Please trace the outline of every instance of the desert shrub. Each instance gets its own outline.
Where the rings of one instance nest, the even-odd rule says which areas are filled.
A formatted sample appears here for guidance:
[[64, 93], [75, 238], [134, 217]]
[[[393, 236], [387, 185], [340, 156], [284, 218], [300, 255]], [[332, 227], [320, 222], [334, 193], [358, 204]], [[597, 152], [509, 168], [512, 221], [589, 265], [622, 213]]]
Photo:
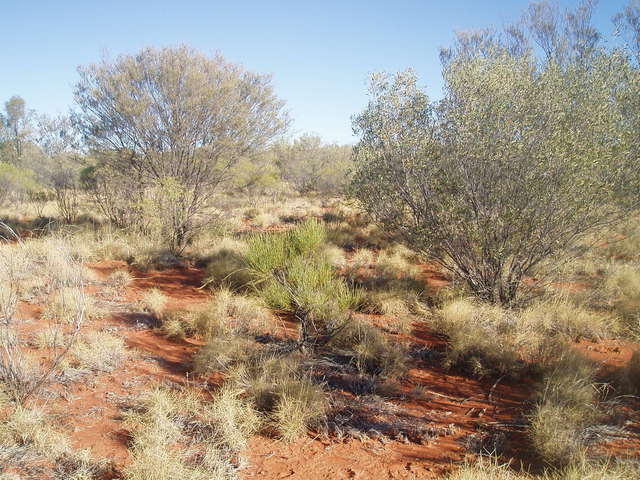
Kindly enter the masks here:
[[257, 291], [271, 307], [290, 310], [301, 321], [300, 342], [307, 347], [323, 341], [337, 328], [349, 319], [349, 310], [355, 307], [361, 300], [359, 292], [336, 276], [335, 269], [324, 259], [320, 249], [326, 237], [326, 232], [323, 225], [316, 221], [309, 221], [285, 233], [255, 236], [249, 243], [246, 255], [248, 265], [256, 277]]
[[293, 378], [279, 384], [276, 389], [277, 401], [271, 416], [271, 420], [278, 430], [280, 437], [286, 441], [293, 441], [299, 438], [312, 428], [317, 427], [326, 416], [327, 404], [325, 395], [321, 388], [313, 383], [309, 378], [303, 377], [299, 378]]
[[408, 260], [408, 256], [412, 253], [405, 248], [397, 248], [393, 249], [382, 250], [378, 255], [375, 265], [376, 273], [378, 275], [392, 278], [396, 278], [404, 276], [417, 276], [421, 271], [419, 267]]
[[241, 363], [251, 356], [252, 352], [256, 348], [254, 340], [241, 336], [228, 335], [210, 338], [205, 346], [200, 349], [195, 355], [193, 361], [193, 368], [195, 373], [203, 375], [216, 371], [225, 370], [235, 364]]
[[324, 247], [322, 251], [322, 255], [328, 263], [336, 269], [341, 269], [345, 267], [347, 263], [344, 252], [342, 249], [334, 245], [329, 244]]
[[589, 461], [583, 457], [580, 462], [560, 469], [549, 469], [537, 475], [514, 470], [510, 464], [500, 463], [499, 459], [491, 457], [481, 457], [473, 462], [467, 462], [458, 469], [446, 477], [447, 480], [575, 480], [625, 480], [636, 477], [640, 473], [640, 469], [635, 462], [619, 462], [607, 461], [601, 462]]
[[207, 338], [223, 335], [235, 334], [248, 335], [257, 335], [266, 328], [272, 315], [259, 298], [238, 295], [225, 288], [221, 288], [216, 292], [215, 297], [205, 304], [200, 305], [189, 311], [178, 310], [164, 314], [161, 320], [161, 328], [167, 335], [178, 338], [190, 335], [196, 335]]
[[[229, 63], [220, 55], [210, 58], [185, 46], [175, 48], [145, 49], [135, 55], [121, 56], [113, 62], [104, 62], [81, 68], [75, 95], [79, 108], [77, 125], [85, 134], [90, 145], [97, 150], [112, 153], [103, 157], [106, 165], [115, 171], [139, 173], [151, 186], [145, 199], [151, 206], [165, 245], [174, 254], [180, 254], [198, 231], [208, 222], [207, 209], [219, 185], [228, 175], [231, 167], [242, 157], [254, 153], [285, 129], [287, 122], [282, 103], [274, 94], [269, 77], [256, 74]], [[133, 81], [127, 83], [127, 95], [122, 96], [118, 79], [124, 74]], [[169, 112], [182, 110], [186, 116], [178, 122]], [[132, 103], [123, 99], [132, 96], [139, 100]], [[174, 118], [171, 122], [163, 122], [162, 118]], [[139, 104], [146, 104], [150, 108], [140, 109]], [[224, 81], [225, 88], [217, 88]], [[112, 141], [117, 136], [121, 142]]]
[[376, 375], [392, 378], [406, 373], [408, 356], [406, 349], [401, 343], [388, 341], [378, 329], [362, 321], [352, 321], [339, 330], [329, 343], [330, 347], [350, 357], [358, 371], [363, 374]]
[[[0, 381], [6, 394], [19, 404], [22, 404], [46, 384], [57, 369], [72, 346], [88, 313], [83, 286], [85, 272], [81, 262], [72, 255], [68, 244], [55, 240], [47, 243], [44, 251], [39, 248], [43, 245], [36, 242], [36, 249], [29, 243], [23, 243], [17, 236], [15, 245], [0, 245], [0, 271], [3, 281], [0, 286]], [[35, 290], [58, 299], [63, 298], [68, 309], [64, 311], [63, 318], [52, 319], [48, 328], [60, 331], [59, 338], [64, 340], [61, 345], [53, 345], [45, 356], [45, 360], [41, 366], [25, 353], [21, 339], [15, 328], [16, 315], [18, 302]], [[63, 335], [61, 321], [67, 321], [68, 335]]]
[[119, 367], [127, 357], [125, 343], [121, 338], [105, 332], [90, 332], [81, 336], [74, 345], [71, 352], [75, 362], [81, 367], [103, 372], [111, 372]]
[[116, 270], [110, 274], [107, 280], [107, 283], [119, 291], [123, 290], [134, 280], [128, 270]]
[[44, 318], [67, 324], [72, 323], [79, 315], [83, 315], [88, 320], [100, 318], [105, 315], [104, 310], [99, 307], [93, 297], [82, 292], [76, 287], [65, 287], [54, 293], [53, 297], [44, 309], [42, 314]]
[[[76, 451], [71, 448], [68, 438], [51, 426], [51, 420], [41, 409], [28, 409], [21, 407], [17, 407], [4, 413], [0, 421], [0, 443], [3, 447], [0, 451], [0, 460], [4, 469], [10, 470], [23, 467], [25, 457], [46, 459], [43, 466], [39, 468], [37, 475], [50, 478], [58, 477], [73, 480], [89, 480], [103, 478], [108, 470], [105, 461], [95, 461], [91, 456], [88, 450]], [[15, 455], [16, 450], [20, 451], [22, 455]], [[18, 479], [23, 477], [13, 477]]]
[[556, 296], [533, 304], [520, 313], [521, 323], [544, 332], [550, 336], [560, 334], [576, 340], [582, 337], [596, 340], [609, 336], [616, 331], [616, 322], [611, 316], [601, 313], [597, 313], [576, 305], [565, 298]]
[[320, 192], [325, 194], [341, 192], [348, 182], [349, 169], [351, 165], [351, 145], [323, 144], [319, 136], [303, 135], [291, 144], [277, 144], [273, 149], [280, 172], [281, 178], [290, 183], [299, 193]]
[[53, 429], [47, 422], [46, 414], [41, 410], [18, 407], [11, 412], [7, 418], [0, 422], [0, 436], [4, 445], [20, 445], [30, 447], [38, 453], [51, 459], [55, 459], [65, 453], [71, 448], [68, 439], [62, 434]]
[[[241, 398], [237, 392], [224, 387], [210, 402], [204, 403], [190, 395], [158, 388], [148, 393], [138, 408], [128, 413], [125, 423], [132, 432], [131, 450], [134, 461], [126, 467], [125, 478], [132, 480], [167, 480], [177, 478], [192, 480], [205, 480], [213, 478], [223, 480], [236, 478], [236, 471], [241, 462], [241, 450], [245, 448], [248, 439], [259, 427], [261, 420], [248, 403]], [[176, 444], [189, 436], [199, 442], [201, 454], [195, 456], [190, 449], [183, 450]]]
[[[475, 295], [487, 301], [509, 304], [516, 300], [523, 278], [545, 259], [574, 245], [579, 238], [619, 219], [636, 207], [639, 173], [634, 161], [619, 148], [618, 137], [631, 149], [635, 142], [634, 127], [625, 118], [627, 96], [634, 89], [627, 82], [628, 60], [611, 53], [589, 56], [587, 69], [577, 62], [539, 62], [532, 54], [515, 55], [495, 37], [482, 39], [484, 48], [475, 49], [461, 37], [456, 52], [444, 63], [445, 98], [433, 103], [417, 85], [417, 77], [410, 71], [395, 75], [375, 74], [371, 81], [369, 106], [354, 119], [354, 128], [361, 138], [354, 150], [353, 193], [363, 206], [387, 231], [401, 235], [407, 245], [461, 279]], [[593, 111], [601, 112], [597, 122], [593, 120]]]
[[35, 178], [34, 172], [16, 166], [3, 161], [0, 164], [0, 206], [22, 202], [31, 194], [40, 188]]

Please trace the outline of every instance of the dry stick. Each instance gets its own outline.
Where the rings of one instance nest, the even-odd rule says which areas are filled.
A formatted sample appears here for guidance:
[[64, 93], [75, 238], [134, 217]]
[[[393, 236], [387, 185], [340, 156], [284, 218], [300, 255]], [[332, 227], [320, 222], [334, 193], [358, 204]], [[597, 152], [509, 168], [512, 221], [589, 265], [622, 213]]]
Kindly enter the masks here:
[[499, 377], [490, 389], [489, 392], [488, 397], [487, 397], [489, 402], [493, 401], [492, 400], [492, 396], [494, 392], [495, 389], [499, 383], [504, 377], [504, 375], [500, 376], [502, 377]]

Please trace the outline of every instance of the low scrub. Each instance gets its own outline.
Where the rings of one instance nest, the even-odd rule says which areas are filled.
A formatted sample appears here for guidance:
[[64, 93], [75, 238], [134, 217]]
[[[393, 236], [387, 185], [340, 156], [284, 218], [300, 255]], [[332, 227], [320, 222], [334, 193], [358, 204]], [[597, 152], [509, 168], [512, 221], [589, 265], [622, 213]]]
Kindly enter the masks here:
[[515, 470], [508, 464], [501, 463], [495, 458], [480, 457], [477, 461], [465, 463], [453, 473], [447, 476], [445, 480], [625, 480], [636, 478], [640, 475], [640, 468], [637, 463], [627, 462], [591, 462], [583, 458], [576, 464], [560, 469], [549, 469], [537, 475]]
[[[170, 480], [178, 478], [187, 480], [230, 479], [237, 478], [236, 471], [242, 463], [242, 452], [249, 437], [259, 428], [260, 418], [247, 402], [242, 399], [237, 392], [223, 389], [207, 404], [189, 394], [160, 389], [155, 389], [147, 394], [140, 406], [127, 414], [125, 424], [132, 434], [131, 450], [133, 462], [125, 468], [125, 478], [132, 480]], [[181, 449], [180, 444], [187, 439], [198, 444], [199, 455], [192, 449]]]
[[328, 403], [321, 386], [314, 383], [304, 371], [299, 361], [291, 356], [282, 357], [266, 353], [261, 355], [257, 355], [247, 361], [238, 363], [229, 376], [232, 383], [240, 388], [253, 400], [255, 407], [265, 415], [268, 427], [275, 432], [277, 436], [287, 441], [292, 441], [304, 435], [308, 430], [320, 426], [326, 418]]
[[374, 375], [391, 378], [400, 376], [406, 372], [408, 358], [406, 349], [402, 344], [389, 341], [379, 329], [359, 320], [355, 320], [344, 326], [331, 340], [328, 346], [351, 358], [358, 371], [363, 374]]
[[436, 328], [449, 337], [449, 348], [445, 362], [445, 366], [461, 366], [469, 369], [478, 376], [494, 373], [514, 375], [521, 371], [523, 367], [518, 351], [518, 340], [515, 335], [516, 322], [510, 313], [497, 306], [479, 303], [465, 299], [458, 299], [444, 305], [441, 309], [435, 323]]
[[122, 338], [113, 335], [106, 332], [100, 332], [94, 331], [81, 336], [73, 346], [71, 352], [73, 359], [72, 363], [76, 363], [79, 367], [101, 372], [111, 372], [120, 367], [126, 358], [127, 354], [125, 344]]
[[300, 343], [306, 347], [315, 348], [316, 344], [323, 343], [350, 318], [350, 310], [355, 308], [361, 301], [361, 294], [337, 276], [335, 269], [324, 257], [321, 248], [326, 238], [326, 232], [323, 225], [316, 221], [308, 221], [296, 228], [283, 233], [258, 235], [250, 241], [246, 254], [247, 263], [256, 278], [257, 292], [271, 307], [291, 311], [300, 321]]
[[271, 314], [261, 300], [257, 298], [235, 294], [226, 288], [220, 288], [212, 300], [189, 311], [179, 310], [167, 313], [162, 316], [161, 323], [162, 330], [169, 336], [175, 338], [182, 338], [188, 336], [199, 336], [206, 339], [221, 335], [227, 335], [231, 333], [246, 335], [257, 335], [263, 332], [268, 326]]
[[545, 463], [556, 466], [564, 466], [577, 463], [584, 454], [585, 446], [585, 429], [596, 422], [599, 416], [596, 406], [597, 392], [593, 384], [595, 380], [595, 366], [579, 353], [568, 347], [558, 344], [550, 356], [557, 359], [550, 365], [538, 395], [538, 401], [530, 417], [531, 426], [529, 432], [532, 444], [536, 452]]

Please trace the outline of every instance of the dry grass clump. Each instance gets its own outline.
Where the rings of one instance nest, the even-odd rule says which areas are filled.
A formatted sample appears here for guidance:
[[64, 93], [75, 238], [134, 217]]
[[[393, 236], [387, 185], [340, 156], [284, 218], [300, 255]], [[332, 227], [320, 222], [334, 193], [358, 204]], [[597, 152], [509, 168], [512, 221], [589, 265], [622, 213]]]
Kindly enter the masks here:
[[280, 217], [272, 212], [266, 211], [258, 213], [255, 217], [251, 219], [251, 224], [256, 227], [261, 228], [266, 228], [278, 224], [280, 220]]
[[640, 334], [640, 270], [637, 266], [623, 265], [616, 268], [612, 268], [605, 282], [605, 289], [613, 298], [613, 307], [621, 316], [626, 326], [632, 333], [636, 335]]
[[336, 269], [341, 269], [345, 267], [347, 263], [344, 251], [340, 248], [334, 245], [328, 244], [323, 248], [322, 253], [326, 261]]
[[220, 240], [208, 255], [205, 268], [206, 278], [205, 285], [215, 288], [225, 286], [235, 289], [245, 288], [253, 279], [247, 267], [244, 256], [247, 247], [245, 243], [237, 240], [225, 237]]
[[0, 444], [4, 445], [27, 446], [39, 454], [51, 459], [58, 457], [65, 453], [71, 448], [67, 438], [62, 434], [53, 429], [47, 422], [46, 415], [42, 410], [17, 407], [0, 423]]
[[258, 298], [235, 294], [226, 288], [221, 288], [216, 292], [216, 296], [208, 302], [190, 311], [177, 311], [164, 314], [161, 320], [163, 331], [169, 336], [175, 338], [182, 338], [186, 336], [200, 336], [204, 338], [210, 338], [220, 335], [236, 334], [249, 335], [258, 335], [267, 328], [269, 321], [272, 317], [270, 312]]
[[96, 371], [107, 372], [111, 372], [119, 367], [123, 363], [127, 356], [125, 343], [121, 338], [105, 332], [93, 331], [81, 336], [73, 346], [71, 352], [75, 362], [78, 366]]
[[587, 310], [574, 304], [564, 297], [552, 297], [537, 302], [522, 310], [507, 309], [462, 298], [447, 301], [439, 310], [435, 318], [435, 328], [449, 337], [449, 350], [446, 357], [446, 365], [451, 366], [457, 365], [470, 368], [473, 373], [480, 376], [492, 373], [515, 375], [530, 367], [544, 367], [545, 346], [551, 342], [576, 340], [582, 337], [597, 339], [605, 337], [616, 331], [617, 325], [614, 319], [608, 315]]
[[616, 331], [617, 324], [611, 316], [591, 311], [577, 305], [570, 301], [565, 297], [556, 296], [533, 304], [520, 314], [520, 323], [527, 326], [544, 332], [551, 336], [555, 334], [560, 334], [576, 340], [582, 337], [593, 339], [599, 339], [607, 337]]
[[379, 253], [375, 265], [376, 275], [389, 278], [410, 277], [415, 277], [421, 273], [421, 268], [408, 260], [416, 255], [407, 249], [397, 246], [394, 248], [383, 250]]
[[[52, 251], [43, 251], [39, 248], [31, 248], [30, 244], [16, 239], [16, 244], [0, 245], [0, 329], [0, 380], [4, 385], [5, 392], [18, 404], [22, 404], [47, 383], [58, 368], [86, 318], [94, 314], [95, 309], [88, 305], [83, 289], [84, 273], [82, 263], [73, 256], [68, 245], [57, 240], [51, 242]], [[46, 307], [44, 317], [52, 319], [50, 329], [60, 328], [60, 338], [64, 340], [64, 344], [59, 346], [56, 340], [41, 365], [24, 352], [24, 345], [16, 331], [14, 325], [17, 315], [18, 301], [30, 298], [35, 288], [44, 298], [50, 297], [53, 301]], [[68, 323], [64, 326], [68, 331], [68, 335], [62, 335], [62, 322]]]
[[358, 371], [363, 374], [376, 375], [389, 378], [393, 378], [405, 374], [407, 367], [407, 351], [403, 344], [392, 342], [385, 338], [384, 334], [376, 328], [360, 320], [353, 320], [345, 325], [329, 342], [329, 346], [350, 357]]
[[104, 317], [106, 314], [105, 310], [98, 305], [96, 299], [90, 295], [82, 292], [79, 287], [64, 287], [53, 294], [49, 302], [45, 307], [42, 314], [44, 319], [55, 321], [57, 323], [72, 324], [79, 315], [83, 315], [86, 320], [94, 320]]
[[253, 356], [252, 360], [239, 363], [230, 373], [230, 380], [241, 389], [253, 400], [255, 407], [265, 415], [267, 426], [276, 432], [279, 437], [287, 441], [292, 441], [304, 435], [308, 430], [319, 426], [326, 418], [328, 403], [321, 386], [315, 384], [304, 371], [298, 360], [290, 356], [286, 357], [263, 354]]
[[559, 469], [550, 469], [538, 475], [513, 470], [509, 464], [502, 463], [496, 458], [479, 457], [476, 461], [467, 462], [454, 472], [447, 476], [445, 480], [571, 480], [627, 480], [640, 477], [640, 467], [637, 463], [627, 462], [606, 462], [600, 463], [587, 461], [583, 456], [578, 463]]
[[558, 344], [551, 347], [550, 356], [556, 358], [545, 376], [537, 404], [530, 417], [531, 424], [529, 434], [534, 448], [538, 455], [548, 464], [556, 466], [563, 466], [575, 463], [582, 457], [585, 448], [584, 437], [584, 430], [596, 421], [599, 415], [596, 406], [597, 392], [593, 384], [595, 377], [595, 367], [589, 360], [571, 348]]
[[[259, 428], [260, 418], [247, 402], [243, 400], [237, 392], [225, 388], [208, 403], [203, 403], [192, 395], [170, 391], [166, 389], [158, 388], [148, 393], [141, 406], [127, 415], [125, 422], [132, 434], [131, 450], [134, 461], [125, 469], [125, 478], [132, 480], [170, 480], [178, 478], [190, 480], [229, 479], [236, 478], [236, 469], [242, 464], [241, 450], [245, 448], [248, 438]], [[199, 448], [182, 448], [185, 443]]]
[[[42, 410], [17, 407], [0, 420], [0, 465], [5, 468], [20, 467], [21, 455], [15, 455], [16, 448], [22, 450], [23, 455], [30, 456], [41, 456], [51, 462], [51, 479], [54, 472], [63, 478], [71, 480], [88, 480], [101, 478], [106, 470], [105, 462], [97, 462], [92, 459], [88, 451], [75, 451], [70, 447], [70, 443], [67, 437], [50, 426], [50, 421]], [[43, 477], [50, 478], [45, 470], [41, 470]]]
[[216, 371], [225, 370], [231, 366], [246, 361], [252, 354], [256, 347], [255, 342], [251, 339], [241, 336], [225, 335], [210, 338], [207, 344], [196, 353], [193, 360], [193, 366], [194, 372], [200, 375], [205, 375]]
[[107, 281], [110, 286], [114, 288], [118, 291], [122, 291], [133, 281], [133, 277], [131, 275], [128, 270], [116, 270], [109, 275]]
[[159, 289], [153, 288], [146, 292], [141, 301], [141, 303], [145, 311], [146, 311], [152, 315], [157, 319], [160, 320], [165, 312], [168, 300], [168, 299]]
[[466, 299], [457, 299], [443, 305], [436, 319], [435, 327], [449, 337], [449, 348], [445, 362], [446, 366], [463, 366], [469, 368], [475, 374], [481, 376], [493, 372], [512, 375], [520, 371], [523, 365], [519, 358], [517, 340], [514, 334], [517, 323], [512, 314], [497, 306], [479, 303]]

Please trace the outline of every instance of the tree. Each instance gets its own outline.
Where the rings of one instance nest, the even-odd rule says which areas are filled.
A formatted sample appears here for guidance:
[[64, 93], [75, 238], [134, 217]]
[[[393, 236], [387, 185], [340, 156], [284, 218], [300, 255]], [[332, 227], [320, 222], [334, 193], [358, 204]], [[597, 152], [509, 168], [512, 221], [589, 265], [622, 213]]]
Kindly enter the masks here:
[[334, 193], [341, 191], [348, 182], [348, 171], [351, 165], [350, 156], [352, 147], [347, 145], [324, 144], [320, 137], [312, 135], [303, 135], [289, 144], [284, 143], [277, 146], [275, 154], [282, 178], [291, 183], [298, 192], [305, 193], [311, 192]]
[[175, 223], [167, 240], [168, 246], [175, 254], [182, 251], [202, 223], [201, 216], [217, 186], [228, 177], [231, 168], [239, 158], [261, 149], [287, 128], [288, 120], [283, 110], [283, 102], [274, 95], [270, 77], [249, 72], [227, 61], [220, 55], [210, 58], [186, 46], [160, 49], [147, 48], [134, 55], [119, 56], [113, 63], [107, 61], [79, 69], [80, 79], [75, 88], [75, 99], [79, 109], [75, 118], [90, 147], [100, 151], [112, 151], [116, 154], [107, 158], [118, 172], [134, 172], [154, 188], [169, 185], [179, 207], [171, 212]]
[[541, 261], [571, 245], [580, 236], [620, 217], [638, 205], [639, 169], [631, 138], [637, 138], [637, 128], [624, 116], [624, 97], [629, 94], [627, 60], [617, 54], [593, 53], [588, 61], [557, 62], [552, 58], [540, 65], [530, 53], [515, 57], [505, 47], [489, 47], [484, 53], [450, 58], [444, 69], [445, 95], [442, 101], [433, 104], [418, 86], [415, 74], [407, 71], [392, 78], [385, 74], [372, 77], [371, 99], [365, 111], [354, 118], [354, 130], [361, 138], [355, 149], [353, 191], [366, 210], [386, 228], [401, 233], [410, 246], [440, 263], [443, 267], [466, 282], [471, 291], [487, 301], [509, 304], [515, 301], [524, 277]]
[[630, 0], [623, 10], [614, 16], [613, 21], [616, 26], [618, 35], [621, 35], [625, 42], [627, 47], [633, 54], [637, 62], [640, 62], [640, 0]]
[[5, 131], [5, 141], [9, 146], [9, 156], [12, 163], [17, 164], [22, 158], [24, 146], [31, 133], [31, 121], [32, 113], [26, 109], [26, 103], [20, 96], [14, 96], [4, 103], [5, 111], [4, 117], [0, 115]]

